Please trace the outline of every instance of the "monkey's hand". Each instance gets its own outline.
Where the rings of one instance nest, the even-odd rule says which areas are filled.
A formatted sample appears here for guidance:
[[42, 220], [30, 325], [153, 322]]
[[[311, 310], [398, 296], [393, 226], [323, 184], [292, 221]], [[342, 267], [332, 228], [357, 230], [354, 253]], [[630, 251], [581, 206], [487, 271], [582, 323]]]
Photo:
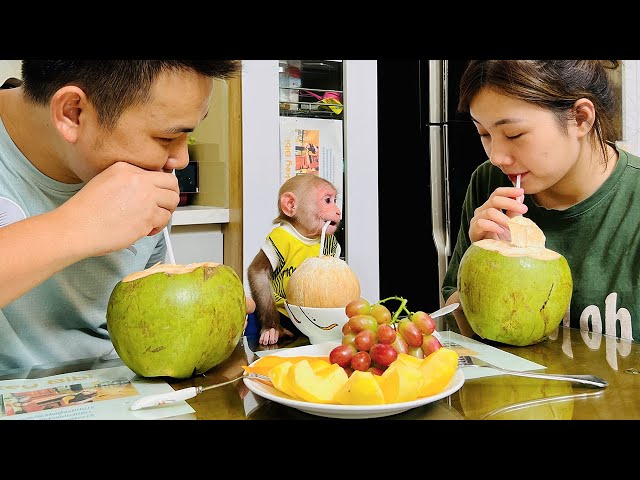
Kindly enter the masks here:
[[260, 333], [259, 344], [264, 345], [272, 345], [278, 342], [279, 338], [282, 336], [294, 336], [294, 334], [287, 329], [279, 325], [278, 325], [271, 328], [265, 327], [262, 328]]

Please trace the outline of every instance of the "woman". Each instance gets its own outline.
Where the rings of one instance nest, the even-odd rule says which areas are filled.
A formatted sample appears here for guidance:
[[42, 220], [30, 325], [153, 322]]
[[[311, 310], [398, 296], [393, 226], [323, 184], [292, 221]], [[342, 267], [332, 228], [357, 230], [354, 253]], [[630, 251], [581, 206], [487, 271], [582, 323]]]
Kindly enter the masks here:
[[[542, 229], [546, 237], [546, 247], [564, 255], [571, 267], [574, 285], [571, 303], [564, 322], [572, 327], [596, 331], [619, 337], [640, 340], [640, 261], [640, 235], [637, 223], [640, 213], [640, 158], [616, 147], [614, 121], [618, 106], [609, 70], [619, 66], [617, 61], [577, 60], [483, 60], [470, 62], [461, 80], [458, 110], [470, 113], [489, 159], [475, 170], [467, 190], [457, 243], [441, 290], [448, 304], [458, 302], [457, 273], [460, 259], [471, 243], [485, 238], [510, 239], [507, 223], [510, 217], [524, 214]], [[455, 314], [461, 334], [471, 336], [473, 332], [460, 309]], [[520, 174], [520, 188], [514, 187]]]

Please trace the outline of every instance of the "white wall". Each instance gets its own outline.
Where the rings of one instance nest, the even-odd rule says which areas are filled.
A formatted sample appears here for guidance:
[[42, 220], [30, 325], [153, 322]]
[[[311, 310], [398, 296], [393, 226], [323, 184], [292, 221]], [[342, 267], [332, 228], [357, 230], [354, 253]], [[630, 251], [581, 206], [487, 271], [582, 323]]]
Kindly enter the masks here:
[[280, 182], [279, 151], [279, 85], [278, 60], [252, 60], [243, 62], [242, 83], [243, 177], [243, 278], [246, 286], [246, 273], [249, 265], [264, 242], [266, 236], [273, 227], [272, 220], [277, 216], [276, 203]]
[[636, 60], [623, 60], [622, 95], [623, 100], [622, 109], [622, 122], [623, 138], [619, 145], [635, 155], [640, 155], [640, 61]]
[[6, 80], [10, 78], [21, 79], [21, 60], [0, 60], [0, 85], [4, 84]]

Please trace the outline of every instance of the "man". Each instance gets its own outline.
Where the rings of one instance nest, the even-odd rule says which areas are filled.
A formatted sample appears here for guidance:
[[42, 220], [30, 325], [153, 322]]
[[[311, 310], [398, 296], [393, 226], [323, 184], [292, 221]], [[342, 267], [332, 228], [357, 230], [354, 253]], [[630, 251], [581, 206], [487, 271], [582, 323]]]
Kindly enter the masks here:
[[207, 114], [215, 79], [226, 79], [239, 73], [239, 61], [178, 60], [26, 60], [22, 62], [22, 85], [0, 91], [0, 369], [26, 367], [33, 365], [107, 355], [114, 349], [107, 333], [105, 312], [111, 290], [122, 277], [164, 260], [165, 248], [162, 232], [179, 202], [178, 180], [171, 172], [188, 164], [187, 136]]

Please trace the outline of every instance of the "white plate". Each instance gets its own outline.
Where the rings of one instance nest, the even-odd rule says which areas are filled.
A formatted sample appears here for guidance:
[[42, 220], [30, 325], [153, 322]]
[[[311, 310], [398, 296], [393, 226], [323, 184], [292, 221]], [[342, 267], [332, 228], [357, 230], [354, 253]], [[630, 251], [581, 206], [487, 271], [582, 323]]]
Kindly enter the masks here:
[[[412, 401], [378, 405], [344, 405], [315, 403], [294, 399], [271, 386], [256, 380], [246, 378], [242, 380], [252, 392], [267, 399], [299, 410], [310, 414], [327, 417], [353, 419], [382, 417], [396, 414], [434, 402], [452, 394], [461, 388], [465, 379], [462, 371], [458, 369], [445, 389], [441, 392], [435, 395], [420, 398]], [[277, 356], [300, 356], [304, 355], [315, 356], [327, 356], [334, 347], [341, 344], [338, 342], [327, 342], [319, 344], [278, 350]], [[259, 360], [255, 360], [250, 366], [254, 365]]]

